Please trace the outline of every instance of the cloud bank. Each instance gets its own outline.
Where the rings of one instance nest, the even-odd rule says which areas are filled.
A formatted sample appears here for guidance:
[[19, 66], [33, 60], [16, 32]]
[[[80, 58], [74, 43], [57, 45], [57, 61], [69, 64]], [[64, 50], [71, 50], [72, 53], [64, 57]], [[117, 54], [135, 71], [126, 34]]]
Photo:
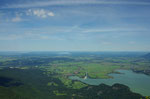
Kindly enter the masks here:
[[55, 16], [53, 12], [42, 9], [29, 9], [26, 13], [26, 15], [33, 16], [35, 16], [43, 18]]

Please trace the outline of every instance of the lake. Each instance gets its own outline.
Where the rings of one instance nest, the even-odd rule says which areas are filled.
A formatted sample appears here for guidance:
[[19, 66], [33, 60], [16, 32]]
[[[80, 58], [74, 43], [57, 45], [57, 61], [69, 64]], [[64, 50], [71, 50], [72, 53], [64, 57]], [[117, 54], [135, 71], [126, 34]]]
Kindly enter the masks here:
[[150, 76], [144, 74], [136, 73], [130, 70], [116, 70], [122, 74], [114, 74], [116, 73], [108, 74], [114, 78], [106, 79], [94, 79], [88, 78], [86, 79], [80, 78], [77, 76], [69, 76], [69, 79], [74, 80], [78, 80], [87, 84], [92, 85], [98, 85], [102, 83], [109, 85], [114, 85], [112, 84], [118, 83], [126, 85], [131, 89], [131, 91], [138, 93], [140, 93], [142, 95], [146, 96], [150, 96]]

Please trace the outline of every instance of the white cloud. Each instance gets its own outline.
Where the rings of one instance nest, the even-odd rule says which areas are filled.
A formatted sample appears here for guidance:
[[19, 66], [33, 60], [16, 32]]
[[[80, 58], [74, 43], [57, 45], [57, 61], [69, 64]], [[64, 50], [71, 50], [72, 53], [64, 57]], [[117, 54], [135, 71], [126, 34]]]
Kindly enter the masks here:
[[17, 15], [14, 19], [13, 17], [11, 21], [14, 22], [19, 22], [23, 20], [18, 16]]
[[42, 9], [29, 9], [26, 13], [26, 15], [34, 16], [32, 15], [39, 17], [44, 18], [52, 16], [54, 16], [54, 13], [50, 11]]
[[146, 28], [142, 28], [138, 27], [132, 28], [129, 27], [125, 28], [117, 27], [119, 28], [112, 27], [114, 28], [100, 28], [96, 29], [98, 28], [92, 29], [86, 29], [81, 32], [86, 33], [102, 32], [102, 33], [105, 32], [131, 32], [144, 31], [150, 31]]
[[48, 12], [47, 15], [50, 16], [54, 16], [54, 13], [52, 12]]

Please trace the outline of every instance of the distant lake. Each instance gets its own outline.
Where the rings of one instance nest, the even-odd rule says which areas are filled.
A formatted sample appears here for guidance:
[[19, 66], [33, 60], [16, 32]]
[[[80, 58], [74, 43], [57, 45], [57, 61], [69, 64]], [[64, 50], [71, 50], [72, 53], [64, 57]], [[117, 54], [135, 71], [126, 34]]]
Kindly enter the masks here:
[[139, 93], [142, 95], [146, 96], [150, 96], [150, 76], [144, 74], [136, 73], [130, 70], [116, 70], [122, 74], [114, 74], [116, 73], [108, 74], [113, 77], [115, 78], [105, 79], [94, 79], [88, 78], [86, 79], [80, 78], [77, 76], [70, 76], [69, 79], [74, 80], [78, 80], [82, 82], [86, 83], [90, 85], [98, 85], [102, 83], [109, 85], [114, 85], [112, 84], [118, 83], [126, 85], [131, 89], [131, 91]]

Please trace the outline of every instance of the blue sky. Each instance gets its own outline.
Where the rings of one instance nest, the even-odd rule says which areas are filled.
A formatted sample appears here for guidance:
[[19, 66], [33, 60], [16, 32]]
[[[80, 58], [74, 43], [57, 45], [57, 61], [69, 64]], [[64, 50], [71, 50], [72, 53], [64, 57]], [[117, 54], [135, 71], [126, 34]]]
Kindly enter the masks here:
[[150, 51], [150, 0], [0, 0], [0, 51]]

